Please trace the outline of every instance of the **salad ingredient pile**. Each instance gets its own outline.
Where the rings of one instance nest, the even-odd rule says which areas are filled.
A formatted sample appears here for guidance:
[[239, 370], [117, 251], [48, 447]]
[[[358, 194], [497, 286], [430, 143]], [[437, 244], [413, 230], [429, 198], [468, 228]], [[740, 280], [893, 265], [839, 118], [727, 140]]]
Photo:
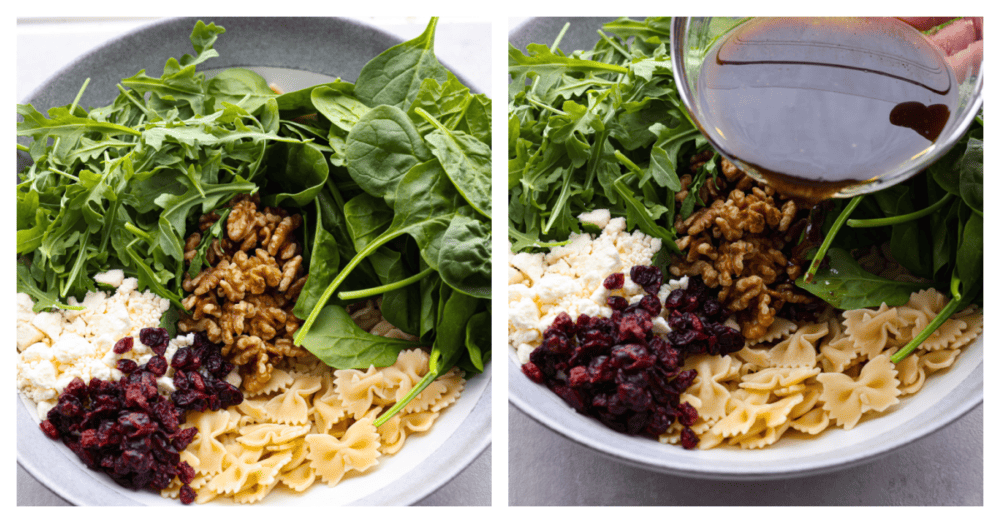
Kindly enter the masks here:
[[88, 467], [105, 472], [125, 487], [152, 490], [189, 504], [227, 497], [238, 503], [256, 503], [277, 489], [301, 493], [318, 481], [332, 487], [344, 479], [378, 470], [380, 458], [400, 452], [408, 436], [427, 431], [465, 389], [466, 377], [484, 372], [490, 356], [490, 98], [472, 92], [434, 58], [435, 17], [419, 37], [386, 50], [363, 68], [356, 84], [338, 80], [281, 94], [248, 69], [227, 69], [209, 77], [196, 69], [219, 53], [213, 47], [224, 28], [198, 21], [189, 38], [196, 54], [168, 60], [158, 79], [141, 72], [122, 80], [112, 105], [87, 109], [74, 102], [43, 114], [30, 105], [18, 105], [18, 135], [33, 139], [17, 146], [25, 164], [18, 183], [18, 388], [38, 409], [43, 433], [63, 441]]
[[[558, 34], [551, 45], [528, 44], [527, 53], [510, 46], [509, 61], [509, 345], [527, 378], [545, 385], [580, 413], [597, 418], [619, 432], [657, 437], [661, 442], [705, 449], [726, 445], [758, 450], [791, 435], [810, 438], [834, 426], [849, 429], [921, 390], [930, 375], [949, 368], [982, 332], [982, 114], [955, 147], [923, 175], [864, 197], [823, 203], [810, 209], [751, 178], [716, 153], [688, 117], [678, 95], [668, 55], [669, 18], [619, 19], [605, 24], [593, 49], [563, 52]], [[681, 279], [648, 288], [631, 280], [640, 265]], [[633, 238], [650, 239], [653, 251], [623, 264]], [[599, 342], [591, 333], [597, 326], [608, 336]], [[590, 254], [593, 261], [577, 263], [577, 253]]]

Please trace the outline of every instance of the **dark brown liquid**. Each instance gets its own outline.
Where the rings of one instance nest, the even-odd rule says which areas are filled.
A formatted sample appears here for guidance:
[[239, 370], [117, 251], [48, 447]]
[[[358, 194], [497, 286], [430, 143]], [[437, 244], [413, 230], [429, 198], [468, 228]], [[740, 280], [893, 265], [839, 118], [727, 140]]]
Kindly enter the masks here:
[[698, 79], [698, 95], [705, 119], [706, 130], [728, 155], [738, 159], [781, 192], [810, 204], [820, 201], [848, 187], [875, 180], [925, 151], [937, 138], [958, 105], [957, 82], [942, 53], [914, 28], [892, 19], [801, 18], [757, 18], [744, 23], [719, 40], [706, 57]]

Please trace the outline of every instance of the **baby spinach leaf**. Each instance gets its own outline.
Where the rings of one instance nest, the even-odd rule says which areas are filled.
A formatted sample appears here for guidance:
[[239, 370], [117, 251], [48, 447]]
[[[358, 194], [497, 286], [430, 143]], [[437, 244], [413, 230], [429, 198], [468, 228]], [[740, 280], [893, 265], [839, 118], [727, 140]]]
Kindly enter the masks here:
[[308, 346], [310, 351], [329, 366], [340, 369], [358, 368], [366, 369], [371, 365], [378, 367], [388, 366], [394, 363], [400, 351], [419, 345], [420, 343], [370, 334], [358, 327], [343, 307], [336, 305], [325, 306], [318, 316], [319, 324], [306, 335], [302, 344]]
[[439, 273], [443, 281], [458, 291], [483, 299], [491, 299], [491, 230], [489, 224], [461, 215], [456, 215], [444, 233], [438, 255]]
[[278, 206], [287, 200], [293, 201], [295, 206], [304, 207], [313, 201], [325, 185], [330, 173], [330, 166], [324, 154], [315, 144], [309, 143], [288, 144], [286, 151], [284, 169], [280, 174], [272, 174], [269, 178], [277, 181], [279, 186], [287, 192], [278, 193], [273, 192], [262, 199], [264, 204], [270, 206]]
[[845, 310], [880, 306], [883, 302], [890, 306], [899, 306], [908, 302], [911, 293], [927, 288], [927, 284], [895, 281], [869, 273], [862, 268], [847, 251], [837, 248], [832, 248], [828, 250], [829, 267], [819, 269], [810, 283], [806, 283], [804, 277], [797, 279], [796, 285], [822, 299], [834, 307]]
[[276, 101], [282, 118], [287, 120], [301, 117], [310, 114], [318, 112], [312, 101], [312, 90], [323, 87], [341, 92], [348, 95], [353, 94], [354, 88], [353, 84], [338, 79], [333, 82], [309, 87], [295, 91], [282, 94], [276, 97]]
[[316, 110], [325, 117], [335, 126], [348, 134], [362, 117], [371, 109], [352, 95], [345, 93], [341, 90], [320, 85], [311, 91], [311, 101]]
[[371, 107], [386, 105], [401, 109], [408, 107], [416, 97], [424, 79], [433, 78], [442, 84], [448, 80], [448, 72], [437, 60], [434, 54], [434, 36], [438, 18], [433, 17], [424, 32], [416, 38], [392, 47], [369, 62], [362, 68], [355, 86], [355, 95], [365, 104]]
[[351, 130], [347, 137], [347, 167], [351, 176], [366, 193], [390, 201], [399, 182], [413, 166], [430, 159], [432, 155], [412, 122], [401, 109], [389, 106], [379, 106], [366, 113]]
[[337, 239], [334, 235], [327, 231], [322, 220], [325, 216], [321, 209], [320, 198], [313, 201], [316, 208], [317, 221], [312, 243], [312, 250], [309, 261], [309, 276], [297, 299], [293, 312], [299, 318], [305, 317], [316, 305], [323, 290], [322, 281], [333, 277], [339, 267], [341, 257]]
[[974, 137], [970, 137], [963, 157], [960, 164], [959, 179], [959, 191], [962, 198], [968, 206], [982, 214], [984, 197], [983, 188], [983, 141]]
[[393, 210], [386, 205], [383, 201], [366, 193], [362, 193], [349, 200], [344, 207], [344, 215], [356, 251], [360, 251], [383, 232], [393, 220]]
[[491, 148], [475, 138], [460, 131], [450, 131], [420, 108], [416, 112], [433, 124], [437, 129], [427, 135], [426, 139], [432, 153], [440, 162], [448, 177], [464, 198], [474, 209], [486, 217], [491, 218], [491, 172], [492, 159]]
[[490, 314], [486, 311], [482, 311], [472, 316], [469, 320], [466, 326], [466, 332], [465, 345], [468, 350], [468, 355], [470, 362], [476, 371], [480, 372], [484, 372], [484, 359], [488, 361], [491, 350], [489, 337], [490, 329]]

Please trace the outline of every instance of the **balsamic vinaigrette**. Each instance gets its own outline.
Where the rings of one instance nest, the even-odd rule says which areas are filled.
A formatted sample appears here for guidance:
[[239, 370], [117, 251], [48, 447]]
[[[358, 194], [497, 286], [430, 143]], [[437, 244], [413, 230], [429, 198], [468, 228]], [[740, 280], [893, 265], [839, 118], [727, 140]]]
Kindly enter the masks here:
[[811, 206], [845, 188], [875, 180], [924, 152], [936, 141], [958, 104], [958, 83], [942, 52], [917, 30], [895, 19], [821, 18], [778, 18], [748, 20], [720, 39], [708, 53], [698, 77], [698, 95], [708, 133], [728, 155], [739, 160], [783, 194]]

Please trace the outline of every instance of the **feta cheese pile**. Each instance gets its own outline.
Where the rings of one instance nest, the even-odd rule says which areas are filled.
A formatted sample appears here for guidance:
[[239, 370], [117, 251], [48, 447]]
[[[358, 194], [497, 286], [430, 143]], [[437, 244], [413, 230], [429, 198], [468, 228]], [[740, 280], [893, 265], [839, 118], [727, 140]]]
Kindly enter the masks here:
[[[20, 391], [37, 403], [39, 417], [43, 418], [56, 403], [59, 395], [74, 378], [79, 377], [86, 383], [91, 379], [118, 380], [123, 374], [115, 368], [119, 358], [130, 358], [140, 365], [145, 363], [155, 354], [138, 340], [141, 328], [159, 326], [161, 316], [169, 307], [169, 301], [149, 291], [138, 293], [136, 278], [125, 278], [122, 270], [113, 270], [95, 276], [95, 281], [116, 287], [117, 291], [110, 295], [102, 291], [88, 292], [81, 304], [71, 297], [68, 304], [84, 306], [84, 310], [60, 310], [35, 313], [31, 297], [23, 293], [17, 293], [17, 383]], [[193, 344], [194, 334], [176, 337], [169, 343], [165, 356], [168, 362], [179, 347]], [[134, 337], [133, 350], [121, 355], [115, 354], [112, 349], [117, 341], [126, 336]], [[159, 389], [165, 393], [174, 391], [171, 368], [166, 376], [158, 378]]]
[[[612, 309], [606, 305], [609, 296], [625, 297], [631, 304], [639, 301], [645, 294], [641, 287], [633, 282], [628, 274], [634, 265], [650, 265], [662, 246], [662, 241], [638, 231], [631, 233], [625, 232], [626, 222], [624, 218], [612, 218], [608, 210], [601, 209], [579, 215], [581, 222], [595, 224], [603, 230], [597, 239], [589, 234], [571, 234], [567, 245], [555, 247], [547, 253], [512, 253], [508, 242], [508, 318], [509, 348], [515, 352], [522, 364], [527, 362], [530, 354], [542, 342], [542, 334], [561, 312], [565, 312], [574, 320], [581, 314], [592, 316], [611, 317]], [[687, 277], [664, 283], [657, 295], [662, 304], [673, 289], [687, 287]], [[602, 284], [610, 274], [625, 272], [625, 282], [622, 289], [608, 290]], [[655, 332], [666, 333], [670, 330], [663, 314], [653, 319]]]

